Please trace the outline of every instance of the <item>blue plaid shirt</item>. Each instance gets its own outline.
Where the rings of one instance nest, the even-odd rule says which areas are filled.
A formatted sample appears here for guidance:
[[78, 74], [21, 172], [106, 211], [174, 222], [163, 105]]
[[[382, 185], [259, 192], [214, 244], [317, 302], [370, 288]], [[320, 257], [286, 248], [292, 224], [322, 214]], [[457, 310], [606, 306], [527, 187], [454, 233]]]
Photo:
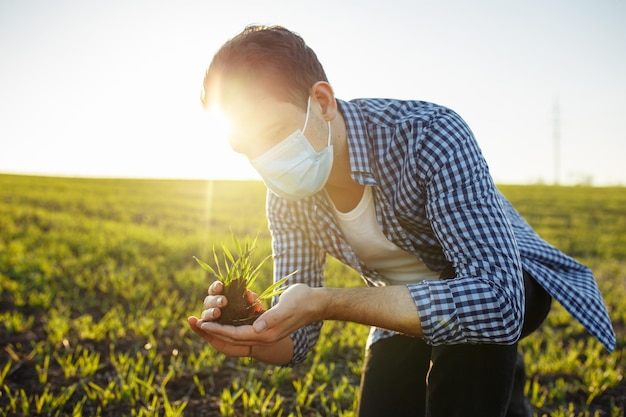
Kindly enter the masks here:
[[[524, 313], [522, 268], [528, 272], [611, 352], [615, 346], [615, 335], [600, 293], [590, 270], [547, 243], [538, 236], [496, 188], [475, 138], [466, 124], [454, 111], [431, 103], [382, 99], [360, 99], [349, 102], [337, 100], [346, 124], [352, 177], [357, 183], [372, 186], [378, 222], [385, 236], [393, 243], [417, 257], [431, 270], [439, 272], [450, 262], [455, 267], [457, 278], [447, 280], [429, 280], [407, 285], [416, 305], [426, 342], [433, 345], [467, 343], [488, 343], [511, 344], [519, 339]], [[380, 275], [357, 257], [340, 231], [325, 193], [321, 192], [304, 200], [288, 201], [268, 192], [267, 211], [272, 240], [275, 280], [298, 270], [289, 283], [301, 282], [311, 286], [323, 286], [325, 258], [328, 254], [358, 271], [370, 286], [384, 285]], [[317, 341], [322, 323], [315, 322], [292, 333], [295, 349], [292, 364], [301, 362]]]

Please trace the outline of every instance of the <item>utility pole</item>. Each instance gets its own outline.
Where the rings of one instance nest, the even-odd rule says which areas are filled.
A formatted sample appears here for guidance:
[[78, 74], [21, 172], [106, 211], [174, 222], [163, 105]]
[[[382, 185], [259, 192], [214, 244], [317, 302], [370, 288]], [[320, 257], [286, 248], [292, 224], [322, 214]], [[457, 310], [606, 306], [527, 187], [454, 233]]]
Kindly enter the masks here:
[[560, 180], [560, 157], [561, 159], [560, 150], [560, 114], [559, 101], [558, 96], [554, 99], [553, 108], [553, 131], [554, 153], [554, 184], [559, 186]]

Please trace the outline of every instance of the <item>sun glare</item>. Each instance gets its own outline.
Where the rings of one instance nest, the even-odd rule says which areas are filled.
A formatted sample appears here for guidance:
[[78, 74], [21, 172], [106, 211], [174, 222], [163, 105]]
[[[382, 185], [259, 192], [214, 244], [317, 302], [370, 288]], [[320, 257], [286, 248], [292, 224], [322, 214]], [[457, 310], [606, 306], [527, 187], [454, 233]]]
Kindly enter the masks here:
[[242, 155], [236, 153], [231, 147], [229, 141], [229, 137], [231, 130], [231, 125], [229, 120], [223, 112], [216, 106], [208, 108], [206, 114], [208, 139], [203, 142], [206, 149], [204, 160], [207, 174], [210, 178], [222, 178], [241, 179], [258, 178], [258, 176]]
[[212, 137], [212, 140], [217, 140], [224, 143], [227, 143], [228, 137], [230, 130], [230, 124], [228, 118], [220, 110], [218, 106], [212, 106], [208, 111], [209, 125], [210, 133]]

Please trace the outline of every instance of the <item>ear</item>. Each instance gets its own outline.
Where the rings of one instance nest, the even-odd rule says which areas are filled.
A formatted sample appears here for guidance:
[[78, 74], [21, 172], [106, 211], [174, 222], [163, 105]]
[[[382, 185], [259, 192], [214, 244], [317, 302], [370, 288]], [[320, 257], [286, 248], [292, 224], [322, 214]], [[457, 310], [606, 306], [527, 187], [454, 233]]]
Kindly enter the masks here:
[[322, 81], [317, 81], [311, 88], [310, 95], [314, 100], [318, 102], [321, 107], [322, 115], [327, 122], [334, 119], [337, 113], [337, 104], [332, 87], [328, 82]]

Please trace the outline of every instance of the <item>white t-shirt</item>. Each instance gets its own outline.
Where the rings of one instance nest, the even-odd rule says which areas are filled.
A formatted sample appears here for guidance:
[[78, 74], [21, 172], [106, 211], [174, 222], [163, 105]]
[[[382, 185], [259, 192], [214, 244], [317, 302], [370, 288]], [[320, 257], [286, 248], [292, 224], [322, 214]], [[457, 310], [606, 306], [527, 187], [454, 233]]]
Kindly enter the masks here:
[[341, 212], [331, 203], [336, 218], [345, 237], [358, 257], [367, 265], [385, 277], [388, 285], [399, 285], [419, 282], [426, 279], [439, 279], [439, 273], [432, 271], [423, 264], [416, 256], [409, 253], [400, 248], [386, 238], [377, 222], [374, 201], [370, 185], [366, 186], [361, 200], [354, 209], [346, 213]]

